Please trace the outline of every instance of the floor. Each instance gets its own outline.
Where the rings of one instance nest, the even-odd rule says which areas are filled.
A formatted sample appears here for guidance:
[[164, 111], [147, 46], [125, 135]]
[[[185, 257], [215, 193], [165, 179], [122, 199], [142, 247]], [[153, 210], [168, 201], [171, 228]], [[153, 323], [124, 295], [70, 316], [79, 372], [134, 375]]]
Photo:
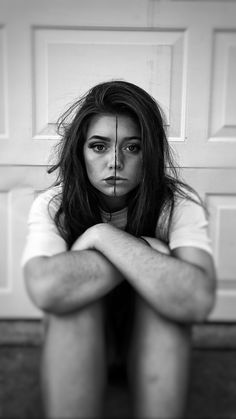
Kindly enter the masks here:
[[[236, 325], [206, 325], [195, 327], [193, 339], [193, 350], [186, 419], [236, 419]], [[43, 418], [43, 413], [40, 395], [39, 372], [42, 331], [40, 323], [34, 322], [0, 322], [0, 418], [9, 419], [25, 418], [23, 419]], [[107, 417], [120, 418], [130, 418], [128, 391], [122, 376], [117, 373], [112, 376], [109, 386], [106, 405]]]

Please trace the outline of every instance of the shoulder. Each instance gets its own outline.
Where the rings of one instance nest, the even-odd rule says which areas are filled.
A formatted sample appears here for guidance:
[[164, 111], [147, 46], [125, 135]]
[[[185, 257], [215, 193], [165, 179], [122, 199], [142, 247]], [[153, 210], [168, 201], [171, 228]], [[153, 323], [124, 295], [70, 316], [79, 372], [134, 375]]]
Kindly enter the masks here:
[[211, 242], [208, 233], [208, 219], [206, 210], [197, 194], [190, 193], [189, 197], [179, 196], [176, 198], [170, 225], [169, 235], [170, 247], [172, 249], [183, 246], [188, 246], [197, 247], [207, 251], [208, 253], [212, 253]]
[[40, 213], [45, 215], [49, 213], [54, 213], [58, 210], [61, 200], [62, 187], [60, 186], [54, 186], [56, 187], [51, 187], [51, 188], [39, 193], [33, 202], [30, 211], [30, 217], [37, 213]]
[[22, 266], [24, 266], [29, 259], [38, 256], [50, 256], [67, 250], [67, 246], [57, 227], [53, 216], [58, 207], [61, 190], [53, 187], [39, 194], [34, 201], [31, 207], [28, 219], [28, 230], [25, 247], [22, 258]]
[[193, 192], [187, 192], [186, 196], [179, 196], [181, 195], [176, 196], [173, 209], [172, 220], [171, 224], [172, 228], [178, 223], [191, 224], [199, 221], [207, 223], [207, 212], [199, 196]]

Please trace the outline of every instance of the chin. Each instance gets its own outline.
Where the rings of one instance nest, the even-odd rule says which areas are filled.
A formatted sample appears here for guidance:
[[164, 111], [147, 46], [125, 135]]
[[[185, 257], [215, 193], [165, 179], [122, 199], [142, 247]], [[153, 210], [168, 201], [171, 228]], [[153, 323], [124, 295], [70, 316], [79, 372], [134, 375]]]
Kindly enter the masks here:
[[103, 196], [113, 198], [123, 198], [125, 197], [130, 193], [126, 191], [116, 190], [114, 193], [114, 189], [109, 191], [108, 190], [104, 191], [99, 191], [101, 192]]

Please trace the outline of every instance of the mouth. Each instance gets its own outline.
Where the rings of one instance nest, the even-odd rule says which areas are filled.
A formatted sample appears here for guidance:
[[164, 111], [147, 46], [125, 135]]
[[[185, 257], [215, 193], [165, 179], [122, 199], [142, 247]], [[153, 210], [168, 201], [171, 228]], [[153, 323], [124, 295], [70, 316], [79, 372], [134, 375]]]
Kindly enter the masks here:
[[104, 179], [104, 181], [109, 185], [116, 185], [120, 183], [126, 182], [127, 180], [128, 179], [116, 176], [111, 176]]
[[111, 176], [104, 179], [106, 181], [110, 180], [115, 181], [122, 180], [123, 181], [128, 179], [120, 177], [115, 176]]

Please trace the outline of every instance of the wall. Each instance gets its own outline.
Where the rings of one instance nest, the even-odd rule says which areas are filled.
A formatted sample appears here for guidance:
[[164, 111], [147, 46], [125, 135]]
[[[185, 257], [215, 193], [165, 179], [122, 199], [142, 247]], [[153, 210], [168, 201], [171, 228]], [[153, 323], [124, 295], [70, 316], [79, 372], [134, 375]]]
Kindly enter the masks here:
[[27, 214], [35, 195], [53, 181], [46, 173], [47, 164], [53, 157], [53, 147], [56, 143], [55, 120], [68, 104], [94, 84], [100, 81], [115, 78], [123, 78], [138, 84], [150, 92], [161, 104], [167, 115], [169, 140], [182, 166], [184, 178], [198, 190], [209, 206], [210, 214], [210, 230], [219, 281], [217, 303], [211, 319], [222, 321], [235, 321], [236, 315], [236, 137], [236, 1], [170, 0], [108, 0], [0, 0], [0, 227], [1, 231], [0, 254], [0, 318], [37, 318], [41, 315], [32, 305], [25, 292], [20, 265], [20, 260], [25, 239]]

